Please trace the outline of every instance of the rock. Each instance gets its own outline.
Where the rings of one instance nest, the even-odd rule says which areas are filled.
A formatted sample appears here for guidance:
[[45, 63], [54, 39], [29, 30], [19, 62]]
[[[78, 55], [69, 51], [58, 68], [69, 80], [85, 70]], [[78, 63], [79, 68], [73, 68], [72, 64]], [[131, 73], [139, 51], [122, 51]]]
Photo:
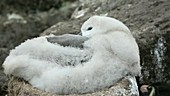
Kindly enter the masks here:
[[[9, 52], [9, 49], [5, 48], [0, 48], [0, 53], [1, 55], [0, 60], [0, 64], [4, 63], [2, 61], [5, 59]], [[2, 69], [2, 68], [1, 67], [1, 69]]]
[[71, 34], [78, 34], [80, 31], [81, 25], [78, 23], [81, 23], [77, 20], [78, 21], [74, 20], [75, 21], [71, 20], [70, 21], [60, 22], [54, 25], [47, 29], [41, 34], [40, 33], [41, 36], [46, 35], [52, 34], [56, 35], [60, 35], [68, 33]]
[[2, 0], [0, 3], [1, 9], [0, 13], [5, 14], [3, 13], [13, 12], [15, 11], [20, 13], [24, 13], [28, 12], [28, 13], [32, 12], [41, 11], [46, 11], [50, 9], [51, 8], [59, 8], [61, 7], [63, 2], [61, 1], [63, 0], [45, 0], [41, 1], [33, 0], [26, 1], [18, 0], [14, 0], [16, 1], [11, 0], [5, 1], [7, 0]]

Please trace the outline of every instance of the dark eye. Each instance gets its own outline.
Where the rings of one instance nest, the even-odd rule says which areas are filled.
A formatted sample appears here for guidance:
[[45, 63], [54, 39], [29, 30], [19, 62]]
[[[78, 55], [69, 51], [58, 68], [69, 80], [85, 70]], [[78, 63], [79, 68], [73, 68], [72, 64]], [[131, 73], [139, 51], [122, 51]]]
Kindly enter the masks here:
[[88, 31], [93, 29], [93, 27], [88, 27], [87, 30]]

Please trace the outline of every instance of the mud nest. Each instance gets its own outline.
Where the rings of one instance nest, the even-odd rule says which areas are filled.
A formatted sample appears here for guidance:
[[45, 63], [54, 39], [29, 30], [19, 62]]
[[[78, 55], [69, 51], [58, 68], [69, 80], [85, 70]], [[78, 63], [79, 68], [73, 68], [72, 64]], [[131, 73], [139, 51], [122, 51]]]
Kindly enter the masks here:
[[22, 79], [11, 76], [10, 78], [9, 76], [8, 88], [7, 92], [8, 90], [8, 96], [54, 96], [54, 95], [47, 92], [45, 92], [33, 87], [27, 82]]
[[[111, 96], [126, 96], [131, 93], [131, 88], [129, 88], [130, 84], [129, 86], [130, 82], [129, 79], [125, 78], [124, 78], [114, 85], [109, 88], [104, 89], [104, 90], [92, 93], [85, 94], [77, 95], [79, 94], [63, 95], [58, 95], [49, 93], [38, 89], [31, 86], [29, 83], [22, 79], [11, 76], [12, 77], [9, 77], [8, 87], [7, 92], [8, 90], [8, 95], [6, 96], [102, 96], [106, 95]], [[136, 96], [135, 94], [134, 96]]]

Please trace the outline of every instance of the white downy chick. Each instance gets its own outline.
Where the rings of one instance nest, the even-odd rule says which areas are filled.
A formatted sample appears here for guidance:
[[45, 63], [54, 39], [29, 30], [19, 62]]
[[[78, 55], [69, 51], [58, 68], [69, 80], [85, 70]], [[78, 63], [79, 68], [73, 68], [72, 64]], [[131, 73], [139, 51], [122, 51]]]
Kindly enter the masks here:
[[[128, 74], [135, 76], [140, 74], [139, 54], [139, 50], [135, 40], [131, 34], [128, 28], [121, 22], [113, 18], [100, 16], [93, 16], [87, 20], [82, 26], [81, 30], [83, 36], [89, 37], [89, 40], [85, 41], [83, 45], [85, 49], [81, 49], [72, 47], [65, 47], [58, 45], [53, 44], [48, 42], [45, 37], [41, 37], [26, 41], [22, 44], [11, 51], [9, 56], [6, 59], [3, 65], [5, 73], [20, 77], [28, 81], [33, 86], [45, 91], [60, 94], [84, 93], [93, 92], [104, 88], [109, 87]], [[81, 64], [77, 64], [84, 58], [89, 56], [90, 60]], [[61, 66], [69, 62], [76, 63], [75, 66]]]

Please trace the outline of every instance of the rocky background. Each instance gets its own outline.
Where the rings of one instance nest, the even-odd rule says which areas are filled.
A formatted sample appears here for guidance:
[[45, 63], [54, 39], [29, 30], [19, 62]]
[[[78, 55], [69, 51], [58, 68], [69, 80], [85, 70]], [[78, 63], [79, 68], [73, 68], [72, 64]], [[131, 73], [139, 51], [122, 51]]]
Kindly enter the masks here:
[[[139, 86], [142, 84], [152, 84], [157, 83], [166, 84], [170, 84], [170, 22], [170, 0], [25, 0], [1, 0], [0, 3], [0, 65], [8, 55], [10, 50], [25, 40], [31, 38], [52, 33], [56, 35], [67, 33], [75, 34], [79, 32], [81, 24], [88, 18], [93, 15], [104, 15], [113, 17], [125, 23], [130, 29], [132, 33], [136, 39], [139, 45], [140, 49], [141, 62], [142, 68], [142, 75], [138, 78]], [[7, 81], [7, 77], [3, 73], [3, 69], [4, 68], [0, 67], [0, 86], [2, 87], [0, 91], [1, 95], [5, 94], [5, 85]]]

